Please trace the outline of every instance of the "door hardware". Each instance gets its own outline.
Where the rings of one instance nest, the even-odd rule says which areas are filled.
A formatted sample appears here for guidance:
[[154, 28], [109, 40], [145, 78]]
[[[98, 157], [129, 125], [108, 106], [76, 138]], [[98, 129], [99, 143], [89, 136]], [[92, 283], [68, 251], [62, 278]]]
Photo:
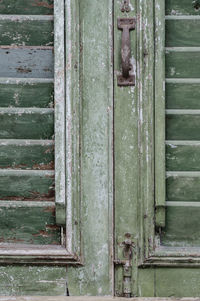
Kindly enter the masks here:
[[130, 0], [124, 0], [122, 1], [121, 10], [123, 12], [129, 12], [130, 10]]
[[131, 50], [130, 35], [130, 31], [135, 29], [136, 25], [136, 19], [134, 18], [118, 18], [118, 29], [122, 30], [121, 58], [122, 64], [122, 74], [121, 74], [117, 76], [118, 82], [118, 86], [134, 86], [135, 84], [135, 76], [132, 74], [130, 74], [131, 68], [131, 61], [130, 63], [131, 55]]

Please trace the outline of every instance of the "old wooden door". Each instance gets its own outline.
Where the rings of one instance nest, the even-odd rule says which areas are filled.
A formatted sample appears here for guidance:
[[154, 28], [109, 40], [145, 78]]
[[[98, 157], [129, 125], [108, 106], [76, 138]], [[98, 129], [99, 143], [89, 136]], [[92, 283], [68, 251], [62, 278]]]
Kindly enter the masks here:
[[200, 252], [199, 185], [200, 181], [200, 139], [199, 134], [200, 60], [200, 4], [198, 0], [42, 0], [1, 0], [0, 6], [0, 295], [69, 295], [166, 297], [200, 296]]

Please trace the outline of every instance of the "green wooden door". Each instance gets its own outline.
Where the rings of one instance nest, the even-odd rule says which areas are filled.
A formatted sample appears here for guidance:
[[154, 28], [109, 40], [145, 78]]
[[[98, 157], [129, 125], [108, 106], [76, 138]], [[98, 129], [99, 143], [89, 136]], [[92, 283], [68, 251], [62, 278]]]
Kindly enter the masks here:
[[[199, 1], [185, 0], [99, 0], [15, 0], [1, 0], [0, 6], [0, 295], [53, 295], [166, 297], [199, 296], [200, 256], [199, 182], [200, 176], [199, 100], [200, 92], [199, 39], [200, 7]], [[131, 53], [128, 86], [124, 86], [122, 64], [123, 55], [129, 56], [129, 36]], [[119, 19], [131, 18], [129, 25], [133, 27], [125, 38]], [[122, 50], [122, 36], [126, 40]]]

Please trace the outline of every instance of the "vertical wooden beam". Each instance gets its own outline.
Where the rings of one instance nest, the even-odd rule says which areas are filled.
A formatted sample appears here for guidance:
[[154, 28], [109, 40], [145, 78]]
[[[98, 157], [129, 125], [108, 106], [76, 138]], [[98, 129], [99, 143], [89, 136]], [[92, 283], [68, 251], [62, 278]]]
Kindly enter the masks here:
[[54, 59], [55, 63], [54, 70], [54, 84], [55, 106], [55, 171], [55, 187], [56, 195], [55, 193], [56, 213], [56, 221], [58, 224], [65, 225], [66, 221], [66, 213], [65, 200], [66, 194], [65, 185], [66, 187], [65, 178], [66, 174], [65, 167], [65, 64], [64, 25], [64, 0], [54, 0], [54, 42], [55, 52]]
[[156, 217], [156, 226], [159, 228], [165, 226], [165, 201], [166, 197], [165, 186], [165, 0], [155, 0], [155, 195]]

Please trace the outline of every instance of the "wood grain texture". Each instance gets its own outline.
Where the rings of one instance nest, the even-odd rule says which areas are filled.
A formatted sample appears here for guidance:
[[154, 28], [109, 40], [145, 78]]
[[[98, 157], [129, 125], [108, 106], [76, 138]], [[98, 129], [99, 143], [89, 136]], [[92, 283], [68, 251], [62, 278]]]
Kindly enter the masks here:
[[199, 78], [200, 76], [200, 49], [194, 49], [194, 51], [191, 51], [191, 48], [187, 49], [181, 49], [177, 48], [175, 49], [171, 49], [167, 48], [166, 55], [166, 77], [169, 78]]
[[42, 16], [44, 17], [36, 16], [32, 16], [34, 17], [28, 16], [0, 16], [0, 45], [6, 45], [29, 46], [53, 46], [53, 18], [49, 16]]
[[200, 221], [199, 217], [200, 211], [200, 207], [192, 206], [193, 205], [185, 206], [181, 206], [181, 202], [179, 207], [178, 205], [171, 206], [167, 206], [166, 213], [166, 228], [162, 231], [161, 241], [162, 245], [182, 247], [191, 246], [196, 247], [200, 245]]
[[54, 145], [53, 141], [21, 140], [0, 140], [0, 154], [1, 152], [0, 161], [0, 169], [10, 168], [15, 169], [41, 169], [50, 170], [54, 169]]
[[171, 171], [200, 171], [200, 142], [190, 141], [167, 141], [166, 148], [166, 170]]
[[25, 108], [17, 109], [12, 109], [0, 108], [0, 139], [52, 139], [54, 132], [54, 115], [52, 109], [23, 109]]
[[39, 203], [34, 205], [29, 202], [22, 203], [24, 202], [4, 202], [0, 201], [0, 241], [3, 242], [16, 243], [39, 244], [43, 245], [48, 244], [60, 244], [60, 228], [55, 223], [55, 206], [49, 204], [49, 203], [45, 206]]
[[0, 170], [0, 198], [5, 200], [9, 199], [16, 200], [29, 200], [54, 201], [54, 173], [49, 171], [41, 171], [33, 170], [29, 171], [11, 170]]
[[197, 0], [192, 1], [190, 0], [181, 0], [183, 1], [177, 0], [166, 0], [165, 3], [166, 7], [166, 11], [165, 9], [167, 15], [200, 15], [200, 8]]
[[28, 79], [0, 78], [0, 107], [32, 107], [49, 108], [53, 107], [53, 100], [54, 96], [53, 85], [53, 80], [49, 79]]
[[177, 110], [169, 111], [171, 110], [167, 111], [166, 122], [167, 126], [166, 127], [166, 136], [167, 140], [200, 140], [200, 130], [199, 132], [200, 124], [200, 114], [198, 114], [198, 111], [193, 110], [192, 109], [190, 114], [188, 114], [186, 109], [186, 111]]
[[16, 1], [10, 0], [1, 0], [0, 5], [0, 14], [11, 14], [32, 15], [49, 15], [53, 14], [53, 0], [28, 0], [30, 1], [24, 0], [14, 0]]
[[53, 78], [53, 49], [45, 48], [33, 48], [35, 47], [29, 48], [11, 48], [0, 48], [0, 58], [1, 64], [0, 73], [0, 77], [5, 77], [26, 78]]
[[200, 200], [200, 173], [198, 172], [169, 172], [168, 174], [167, 172], [166, 187], [166, 195], [167, 201], [192, 202], [199, 202]]
[[200, 23], [200, 19], [189, 19], [186, 17], [180, 17], [172, 18], [174, 17], [171, 17], [167, 18], [165, 23], [166, 33], [166, 38], [165, 43], [167, 47], [182, 47], [187, 46], [191, 47], [200, 46], [200, 38], [199, 31]]
[[191, 79], [187, 79], [178, 81], [178, 79], [171, 79], [171, 81], [167, 79], [166, 86], [166, 108], [169, 109], [200, 109], [200, 83], [198, 79], [196, 83], [194, 78], [192, 81]]

